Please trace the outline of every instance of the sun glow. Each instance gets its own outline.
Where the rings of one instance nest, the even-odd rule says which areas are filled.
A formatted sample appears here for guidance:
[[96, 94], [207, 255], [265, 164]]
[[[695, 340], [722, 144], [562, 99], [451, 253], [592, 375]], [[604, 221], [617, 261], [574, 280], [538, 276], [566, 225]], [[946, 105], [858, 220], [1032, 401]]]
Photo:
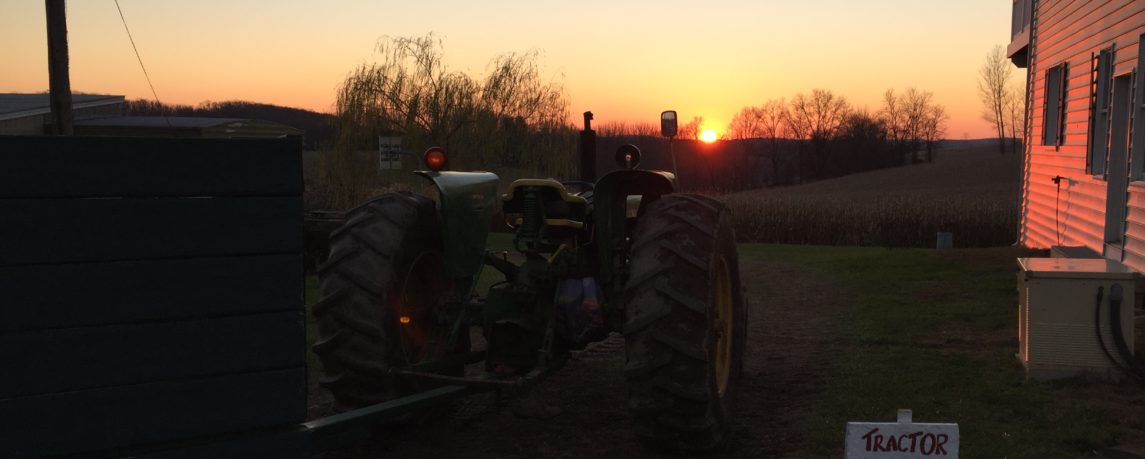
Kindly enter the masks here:
[[712, 143], [716, 141], [718, 137], [716, 131], [713, 129], [703, 129], [699, 136], [699, 140], [705, 143]]

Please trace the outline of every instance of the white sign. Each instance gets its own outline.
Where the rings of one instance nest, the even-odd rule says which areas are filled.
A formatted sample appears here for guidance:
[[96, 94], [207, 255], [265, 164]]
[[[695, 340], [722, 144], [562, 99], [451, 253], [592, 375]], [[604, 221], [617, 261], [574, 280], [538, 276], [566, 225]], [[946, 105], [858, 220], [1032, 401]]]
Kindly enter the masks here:
[[954, 423], [912, 423], [912, 410], [898, 410], [898, 421], [894, 423], [848, 422], [846, 430], [845, 458], [850, 459], [881, 458], [957, 458], [959, 454], [959, 426]]
[[401, 153], [401, 137], [386, 137], [378, 136], [378, 170], [402, 170]]

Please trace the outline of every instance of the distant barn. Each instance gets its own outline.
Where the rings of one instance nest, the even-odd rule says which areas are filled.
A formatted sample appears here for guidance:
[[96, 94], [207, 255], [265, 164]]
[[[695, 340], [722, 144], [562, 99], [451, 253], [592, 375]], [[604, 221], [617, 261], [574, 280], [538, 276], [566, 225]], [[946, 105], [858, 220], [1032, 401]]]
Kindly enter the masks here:
[[194, 138], [258, 138], [301, 137], [303, 133], [298, 129], [278, 123], [260, 120], [229, 118], [135, 116], [134, 116], [116, 116], [75, 121], [75, 135], [92, 136], [144, 137]]
[[[75, 119], [75, 136], [148, 137], [177, 138], [258, 138], [303, 137], [303, 131], [280, 123], [255, 119], [161, 116], [122, 116], [124, 111], [124, 96], [110, 95], [85, 95], [73, 95], [73, 108]], [[0, 94], [0, 135], [42, 135], [47, 133], [51, 120], [48, 94]]]
[[[49, 94], [0, 94], [0, 135], [45, 135], [51, 121], [49, 99]], [[77, 122], [88, 119], [122, 115], [125, 100], [124, 96], [106, 95], [76, 94], [72, 96], [74, 118]]]
[[1145, 71], [1145, 47], [1140, 46], [1145, 29], [1145, 1], [1051, 1], [1017, 0], [1013, 2], [1012, 31], [1008, 54], [1017, 67], [1026, 68], [1027, 135], [1023, 185], [1021, 243], [1033, 248], [1070, 247], [1124, 263], [1138, 271], [1145, 271]]

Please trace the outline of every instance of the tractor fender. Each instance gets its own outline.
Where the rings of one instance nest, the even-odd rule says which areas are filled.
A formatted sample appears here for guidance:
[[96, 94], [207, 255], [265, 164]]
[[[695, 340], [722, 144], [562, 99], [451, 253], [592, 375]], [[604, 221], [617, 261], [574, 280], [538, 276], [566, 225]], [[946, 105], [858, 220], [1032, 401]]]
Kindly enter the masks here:
[[453, 290], [456, 295], [468, 298], [475, 286], [477, 277], [484, 264], [483, 260], [491, 221], [494, 213], [499, 177], [492, 172], [414, 171], [419, 175], [433, 182], [439, 192], [438, 212], [441, 221], [444, 252], [443, 256], [448, 274], [454, 283]]

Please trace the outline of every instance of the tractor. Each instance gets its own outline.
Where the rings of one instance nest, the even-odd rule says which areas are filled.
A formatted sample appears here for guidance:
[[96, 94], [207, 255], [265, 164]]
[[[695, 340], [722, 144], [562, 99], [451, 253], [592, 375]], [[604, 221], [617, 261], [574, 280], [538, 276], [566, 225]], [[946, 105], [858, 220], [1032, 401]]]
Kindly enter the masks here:
[[[443, 387], [513, 394], [560, 368], [573, 352], [614, 332], [623, 334], [628, 406], [641, 441], [656, 449], [696, 451], [716, 449], [728, 435], [742, 364], [747, 320], [730, 212], [721, 202], [701, 195], [677, 193], [674, 172], [639, 169], [641, 151], [627, 144], [614, 153], [619, 168], [594, 181], [591, 164], [595, 159], [595, 138], [583, 139], [591, 131], [591, 113], [586, 113], [581, 145], [582, 180], [564, 183], [551, 179], [517, 179], [498, 197], [499, 178], [494, 173], [449, 171], [446, 151], [431, 147], [423, 156], [424, 169], [414, 172], [436, 185], [438, 199], [410, 193], [386, 193], [347, 211], [345, 224], [331, 233], [330, 255], [319, 268], [321, 300], [313, 307], [318, 336], [313, 347], [324, 368], [320, 383], [333, 394], [337, 410], [352, 410], [375, 405], [396, 406]], [[513, 234], [513, 253], [486, 251], [487, 238], [498, 203]], [[478, 279], [485, 267], [505, 278], [478, 293]], [[674, 111], [663, 113], [661, 127], [670, 144], [676, 130]], [[486, 344], [474, 347], [473, 338]]]

